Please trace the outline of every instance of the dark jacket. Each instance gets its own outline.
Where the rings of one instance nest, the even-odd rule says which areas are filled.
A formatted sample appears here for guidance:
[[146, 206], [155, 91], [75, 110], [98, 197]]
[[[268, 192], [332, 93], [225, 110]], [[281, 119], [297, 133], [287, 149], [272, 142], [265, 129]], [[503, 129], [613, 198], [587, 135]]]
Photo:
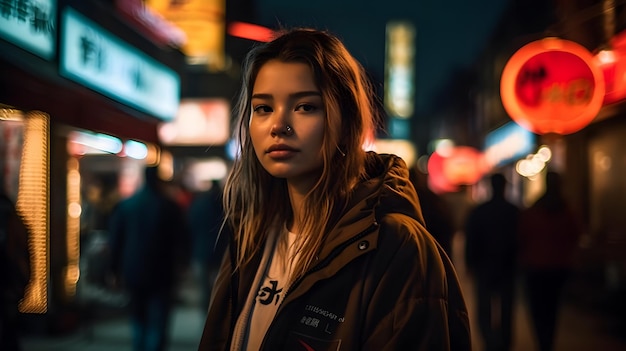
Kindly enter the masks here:
[[[452, 263], [424, 228], [415, 190], [408, 179], [408, 171], [403, 161], [394, 156], [368, 153], [367, 171], [369, 176], [355, 190], [349, 206], [341, 215], [328, 234], [317, 261], [305, 276], [290, 287], [264, 340], [262, 350], [471, 350], [471, 343], [467, 310]], [[232, 255], [227, 253], [217, 284], [199, 348], [201, 350], [228, 350], [234, 325], [247, 297], [260, 260], [260, 255], [248, 265], [233, 273]]]
[[505, 283], [515, 279], [517, 252], [517, 228], [520, 212], [518, 208], [503, 197], [495, 197], [477, 206], [469, 212], [465, 226], [466, 244], [466, 267], [482, 281], [497, 284]]
[[188, 218], [192, 241], [192, 256], [195, 261], [211, 267], [217, 271], [221, 263], [224, 249], [223, 245], [217, 246], [217, 240], [224, 216], [224, 211], [222, 203], [222, 188], [218, 182], [214, 181], [212, 187], [207, 191], [197, 194], [192, 201], [188, 211]]
[[110, 220], [110, 242], [112, 271], [120, 278], [126, 289], [136, 293], [155, 293], [165, 289], [174, 289], [177, 274], [188, 265], [189, 253], [189, 238], [188, 227], [181, 208], [172, 200], [162, 193], [158, 185], [148, 182], [132, 196], [120, 202], [114, 210]]

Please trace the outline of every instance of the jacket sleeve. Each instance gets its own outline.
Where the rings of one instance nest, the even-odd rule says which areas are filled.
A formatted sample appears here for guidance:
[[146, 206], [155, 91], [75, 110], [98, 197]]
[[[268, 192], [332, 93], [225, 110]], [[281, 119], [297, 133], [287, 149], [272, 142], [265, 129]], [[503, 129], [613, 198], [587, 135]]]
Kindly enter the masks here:
[[364, 350], [471, 350], [471, 341], [468, 314], [456, 274], [449, 259], [422, 226], [400, 215], [390, 215], [382, 222], [377, 256], [372, 265], [382, 272], [371, 279], [378, 280], [376, 289], [367, 304]]
[[234, 318], [232, 308], [232, 278], [233, 272], [230, 255], [230, 251], [226, 248], [220, 269], [215, 284], [215, 288], [213, 289], [206, 320], [198, 349], [199, 351], [216, 350], [228, 350], [230, 343], [229, 339], [231, 327], [234, 322], [232, 318]]

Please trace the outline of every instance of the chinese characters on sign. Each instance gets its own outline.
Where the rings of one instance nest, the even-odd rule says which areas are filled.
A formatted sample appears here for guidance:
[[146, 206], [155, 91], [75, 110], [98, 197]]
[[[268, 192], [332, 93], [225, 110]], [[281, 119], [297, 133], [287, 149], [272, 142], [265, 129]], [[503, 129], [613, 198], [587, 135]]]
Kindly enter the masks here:
[[56, 13], [56, 0], [0, 0], [0, 37], [15, 44], [32, 53], [49, 60], [54, 56], [56, 43], [55, 39], [56, 35], [55, 17]]
[[60, 54], [60, 74], [65, 76], [112, 98], [116, 100], [167, 121], [172, 120], [178, 112], [180, 87], [180, 78], [175, 71], [160, 63], [101, 28], [76, 11], [69, 8], [62, 13], [62, 24]]
[[503, 106], [512, 119], [521, 126], [537, 134], [553, 133], [563, 135], [574, 133], [582, 129], [591, 123], [601, 109], [604, 98], [605, 88], [603, 74], [600, 68], [595, 64], [593, 55], [583, 46], [575, 42], [549, 37], [526, 44], [511, 57], [503, 69], [500, 90]]

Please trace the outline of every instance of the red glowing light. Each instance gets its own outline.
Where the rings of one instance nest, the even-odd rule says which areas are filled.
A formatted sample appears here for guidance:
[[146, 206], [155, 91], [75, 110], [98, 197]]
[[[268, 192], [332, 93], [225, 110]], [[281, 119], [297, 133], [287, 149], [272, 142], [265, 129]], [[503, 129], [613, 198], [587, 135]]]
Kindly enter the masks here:
[[479, 150], [468, 146], [457, 146], [453, 148], [448, 156], [443, 156], [438, 152], [434, 152], [428, 159], [429, 186], [435, 193], [441, 193], [458, 191], [460, 185], [472, 185], [479, 181], [487, 171], [483, 155]]
[[626, 98], [626, 31], [622, 31], [614, 36], [610, 41], [610, 45], [597, 53], [595, 57], [596, 63], [601, 69], [604, 75], [605, 85], [605, 91], [604, 104], [610, 104], [621, 101]]
[[246, 39], [263, 42], [267, 42], [271, 40], [275, 37], [274, 31], [268, 28], [262, 26], [249, 23], [239, 22], [233, 22], [229, 24], [227, 31], [229, 35], [241, 38]]
[[568, 134], [578, 131], [586, 126], [595, 118], [603, 104], [605, 89], [603, 72], [595, 63], [593, 55], [585, 48], [574, 42], [553, 38], [546, 38], [525, 45], [512, 56], [507, 63], [502, 74], [501, 87], [502, 103], [512, 119], [521, 126], [537, 134], [555, 133], [560, 134]]

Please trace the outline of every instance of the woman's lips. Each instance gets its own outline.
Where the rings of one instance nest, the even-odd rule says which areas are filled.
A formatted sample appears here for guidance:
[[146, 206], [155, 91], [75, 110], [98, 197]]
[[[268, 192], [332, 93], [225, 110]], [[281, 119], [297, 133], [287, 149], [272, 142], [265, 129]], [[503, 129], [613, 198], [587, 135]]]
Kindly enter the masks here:
[[275, 144], [266, 149], [266, 154], [273, 159], [279, 160], [283, 159], [287, 159], [292, 157], [299, 151], [294, 148], [284, 144]]

